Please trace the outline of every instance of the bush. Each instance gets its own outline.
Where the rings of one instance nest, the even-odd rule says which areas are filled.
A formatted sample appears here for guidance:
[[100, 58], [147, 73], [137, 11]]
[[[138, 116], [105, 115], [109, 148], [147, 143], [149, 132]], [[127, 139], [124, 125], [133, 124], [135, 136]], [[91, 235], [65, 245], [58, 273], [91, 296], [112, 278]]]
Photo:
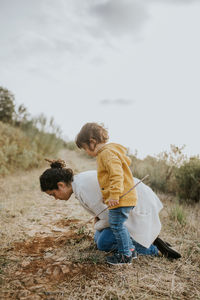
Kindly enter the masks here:
[[40, 166], [44, 162], [44, 158], [48, 156], [55, 155], [63, 146], [63, 141], [53, 133], [49, 133], [41, 131], [35, 127], [32, 124], [24, 130], [11, 126], [11, 125], [0, 122], [0, 175], [4, 175], [8, 174], [12, 171], [18, 169], [26, 170], [31, 168]]
[[181, 199], [185, 199], [185, 200], [189, 199], [195, 202], [199, 202], [200, 200], [200, 159], [197, 157], [193, 157], [195, 158], [190, 158], [189, 162], [185, 162], [181, 167], [176, 170], [176, 178], [178, 191], [178, 195]]
[[148, 156], [142, 160], [139, 159], [135, 156], [131, 156], [132, 160], [132, 164], [131, 168], [135, 177], [141, 178], [147, 174], [150, 174], [148, 179], [147, 184], [151, 186], [152, 189], [166, 193], [171, 193], [176, 195], [177, 191], [177, 181], [175, 175], [178, 168], [186, 161], [187, 157], [183, 154], [182, 150], [183, 150], [185, 146], [180, 147], [180, 148], [174, 145], [170, 145], [170, 152], [165, 151], [160, 153], [156, 157]]
[[200, 202], [200, 161], [199, 157], [194, 157], [189, 160], [182, 154], [182, 149], [171, 145], [171, 152], [169, 153], [164, 152], [155, 157], [148, 156], [142, 160], [137, 158], [136, 156], [131, 156], [132, 162], [131, 168], [133, 172], [133, 176], [140, 178], [144, 177], [147, 173], [149, 176], [146, 182], [152, 189], [156, 191], [160, 191], [166, 193], [171, 193], [178, 196], [181, 200], [191, 200], [194, 202]]
[[15, 112], [14, 96], [6, 89], [2, 87], [0, 87], [0, 121], [7, 123], [12, 123], [14, 114]]
[[167, 192], [167, 181], [166, 179], [168, 172], [169, 167], [167, 165], [163, 160], [159, 160], [156, 158], [151, 156], [147, 156], [144, 160], [137, 159], [135, 156], [131, 156], [132, 160], [132, 163], [131, 168], [133, 172], [133, 176], [139, 178], [141, 178], [148, 174], [149, 176], [146, 182], [147, 184], [151, 186], [151, 188], [157, 191]]
[[20, 130], [11, 126], [11, 125], [0, 122], [0, 175], [4, 175], [7, 174], [14, 169], [18, 168], [22, 169], [26, 169], [38, 166], [38, 157], [37, 153], [33, 148], [27, 136]]

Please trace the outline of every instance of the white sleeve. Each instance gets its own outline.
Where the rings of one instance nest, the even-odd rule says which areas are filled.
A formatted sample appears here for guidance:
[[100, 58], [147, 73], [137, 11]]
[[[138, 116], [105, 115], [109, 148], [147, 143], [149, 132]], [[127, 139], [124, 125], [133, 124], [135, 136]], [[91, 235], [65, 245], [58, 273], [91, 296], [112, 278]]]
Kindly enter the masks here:
[[94, 229], [100, 231], [108, 227], [110, 227], [108, 220], [104, 219], [100, 219], [102, 220], [97, 221], [94, 227]]
[[85, 206], [89, 213], [95, 216], [96, 215], [98, 215], [99, 221], [97, 221], [94, 227], [95, 230], [99, 230], [100, 231], [104, 229], [105, 228], [109, 227], [108, 216], [108, 209], [105, 210], [106, 207], [107, 209], [107, 205], [104, 204], [102, 200], [102, 198], [101, 191], [99, 194], [98, 192], [94, 194], [92, 190], [91, 188], [91, 191], [86, 193], [85, 194], [83, 190], [80, 196], [83, 202], [83, 207]]
[[108, 216], [108, 210], [107, 208], [104, 212], [103, 210], [108, 206], [103, 203], [103, 200], [97, 177], [97, 172], [95, 171], [90, 171], [77, 175], [80, 177], [76, 177], [76, 186], [73, 187], [76, 188], [76, 194], [75, 192], [76, 197], [80, 203], [91, 215], [95, 216], [100, 213], [99, 217], [99, 221], [95, 224], [94, 229], [99, 231], [107, 227], [109, 227]]
[[[92, 205], [90, 201], [89, 205], [90, 203], [90, 208], [83, 200], [83, 195], [81, 198], [81, 195], [78, 199], [83, 208], [87, 210], [90, 214], [94, 216], [100, 213], [102, 210], [103, 212], [98, 216], [99, 220], [95, 223], [94, 228], [96, 230], [100, 231], [110, 226], [108, 220], [108, 209], [104, 211], [103, 210], [106, 208], [106, 205], [102, 204], [104, 203], [99, 203], [101, 202], [95, 204], [94, 202]], [[84, 196], [84, 200], [86, 200], [85, 198]]]

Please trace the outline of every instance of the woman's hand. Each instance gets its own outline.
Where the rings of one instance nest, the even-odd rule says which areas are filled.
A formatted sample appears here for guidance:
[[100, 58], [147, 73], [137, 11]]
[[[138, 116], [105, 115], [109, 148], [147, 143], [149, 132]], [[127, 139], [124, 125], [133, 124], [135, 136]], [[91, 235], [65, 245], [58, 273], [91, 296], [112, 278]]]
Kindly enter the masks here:
[[93, 230], [95, 228], [95, 224], [100, 220], [98, 217], [95, 217], [93, 221]]
[[95, 217], [94, 220], [94, 226], [100, 219], [98, 217]]
[[110, 207], [115, 206], [119, 204], [119, 200], [113, 199], [109, 199], [108, 202], [108, 206]]

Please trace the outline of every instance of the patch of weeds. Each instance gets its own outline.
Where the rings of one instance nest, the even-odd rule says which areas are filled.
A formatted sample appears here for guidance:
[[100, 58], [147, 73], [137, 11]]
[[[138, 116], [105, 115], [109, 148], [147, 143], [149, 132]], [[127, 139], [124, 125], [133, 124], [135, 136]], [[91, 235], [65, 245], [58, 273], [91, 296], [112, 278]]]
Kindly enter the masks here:
[[73, 259], [74, 264], [75, 263], [82, 263], [80, 264], [87, 262], [88, 261], [86, 257], [82, 256], [81, 256], [77, 258], [76, 258]]
[[2, 257], [4, 256], [0, 257], [0, 274], [3, 274], [4, 272], [4, 270], [3, 270], [7, 265], [9, 261], [4, 257]]
[[[0, 276], [0, 286], [3, 286], [4, 285], [4, 281]], [[1, 273], [0, 272], [0, 274], [1, 274]]]
[[105, 297], [106, 300], [119, 300], [118, 294], [117, 296], [114, 292], [108, 292], [106, 296]]
[[177, 222], [182, 225], [186, 225], [187, 221], [187, 216], [185, 211], [181, 205], [177, 204], [175, 204], [177, 205], [173, 207], [170, 212], [170, 219], [173, 221]]
[[76, 257], [72, 260], [76, 263], [89, 264], [101, 264], [103, 262], [102, 257], [97, 254], [85, 253], [79, 253], [79, 257]]
[[97, 264], [102, 263], [102, 259], [98, 254], [94, 254], [88, 257], [88, 261], [92, 262], [93, 264]]
[[77, 231], [77, 233], [78, 235], [85, 234], [86, 228], [87, 227], [84, 226], [80, 227]]
[[75, 243], [73, 244], [79, 244], [86, 241], [86, 242], [89, 241], [90, 243], [91, 239], [90, 236], [87, 232], [84, 234], [79, 234], [79, 238], [75, 240]]
[[90, 245], [85, 248], [84, 247], [84, 251], [91, 251], [98, 250], [98, 249], [96, 244], [93, 240], [91, 244], [90, 242]]
[[31, 222], [37, 222], [41, 221], [41, 219], [33, 218], [29, 219], [27, 219]]
[[191, 247], [188, 247], [187, 252], [187, 256], [188, 258], [191, 254], [193, 249], [193, 246], [189, 246]]
[[75, 224], [70, 224], [69, 227], [70, 230], [76, 229], [77, 227], [77, 225]]

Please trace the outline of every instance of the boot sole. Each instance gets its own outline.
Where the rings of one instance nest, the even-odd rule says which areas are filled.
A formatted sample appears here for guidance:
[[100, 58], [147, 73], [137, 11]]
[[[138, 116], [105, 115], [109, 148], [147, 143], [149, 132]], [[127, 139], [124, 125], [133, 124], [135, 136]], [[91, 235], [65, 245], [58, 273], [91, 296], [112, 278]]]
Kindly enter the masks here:
[[107, 261], [108, 264], [116, 266], [121, 265], [132, 265], [132, 262], [126, 263], [112, 263]]

